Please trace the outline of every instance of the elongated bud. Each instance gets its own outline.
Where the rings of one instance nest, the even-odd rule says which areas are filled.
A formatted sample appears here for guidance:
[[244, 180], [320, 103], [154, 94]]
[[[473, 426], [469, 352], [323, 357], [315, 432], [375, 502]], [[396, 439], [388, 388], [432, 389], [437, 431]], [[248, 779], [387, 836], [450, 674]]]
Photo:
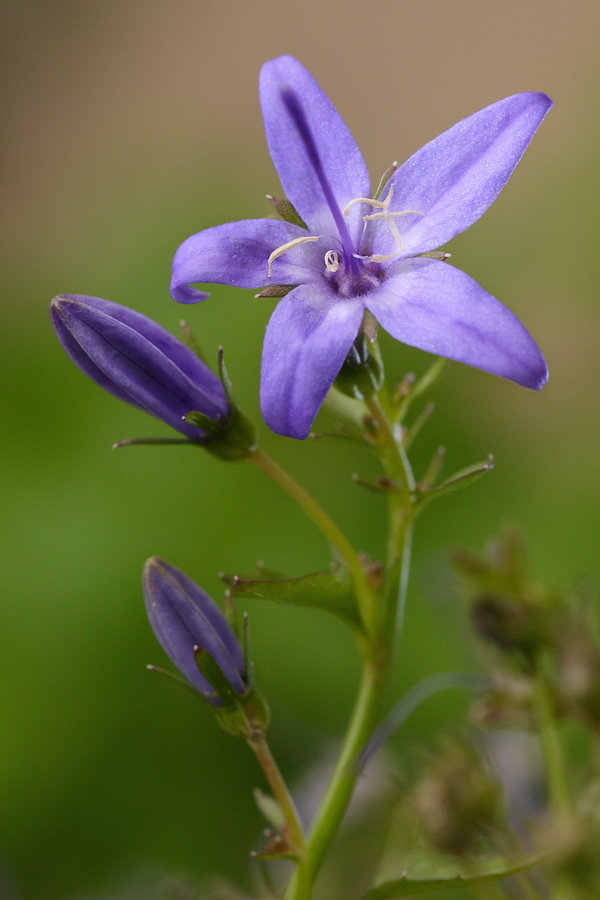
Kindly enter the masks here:
[[189, 682], [214, 709], [219, 724], [229, 733], [246, 738], [264, 732], [269, 722], [269, 709], [262, 695], [257, 691], [248, 675], [252, 665], [227, 619], [211, 598], [182, 571], [162, 560], [154, 557], [145, 562], [143, 584], [147, 610], [151, 625], [161, 645], [174, 664]]
[[[224, 615], [211, 598], [182, 571], [162, 560], [153, 557], [146, 562], [143, 575], [143, 585], [147, 611], [153, 629], [161, 645], [174, 664], [189, 682], [213, 705], [221, 706], [223, 701], [218, 694], [222, 678], [228, 687], [227, 693], [243, 694], [246, 690], [243, 649]], [[216, 666], [221, 675], [211, 683], [208, 679]]]
[[194, 352], [149, 318], [131, 309], [99, 298], [76, 295], [62, 295], [53, 299], [50, 305], [51, 319], [57, 335], [64, 349], [71, 359], [84, 373], [101, 387], [120, 399], [162, 420], [192, 441], [205, 442], [213, 439], [209, 432], [182, 419], [193, 409], [209, 420], [223, 428], [231, 416], [231, 407], [225, 390], [220, 380]]

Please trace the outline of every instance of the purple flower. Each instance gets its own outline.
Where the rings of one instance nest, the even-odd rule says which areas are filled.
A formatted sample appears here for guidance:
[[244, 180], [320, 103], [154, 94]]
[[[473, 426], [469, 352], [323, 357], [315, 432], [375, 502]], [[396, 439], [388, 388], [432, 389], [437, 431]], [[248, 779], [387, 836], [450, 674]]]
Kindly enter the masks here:
[[147, 611], [151, 625], [161, 646], [174, 664], [190, 683], [215, 706], [219, 706], [220, 702], [212, 686], [201, 673], [196, 661], [195, 653], [199, 649], [207, 652], [217, 664], [225, 678], [237, 694], [244, 694], [246, 690], [244, 675], [244, 655], [238, 640], [223, 614], [211, 598], [180, 570], [161, 559], [153, 557], [146, 562], [143, 574], [143, 586]]
[[50, 306], [51, 319], [57, 335], [64, 349], [74, 363], [97, 384], [120, 399], [159, 418], [192, 440], [203, 441], [208, 436], [198, 428], [182, 421], [182, 417], [194, 409], [215, 421], [224, 422], [229, 418], [230, 410], [224, 388], [215, 374], [187, 347], [160, 326], [145, 316], [128, 308], [99, 298], [76, 295], [62, 295], [53, 299]]
[[547, 366], [537, 345], [515, 316], [465, 274], [437, 258], [423, 257], [469, 227], [481, 216], [502, 189], [552, 103], [541, 93], [518, 94], [499, 101], [460, 122], [422, 148], [390, 176], [379, 197], [373, 198], [366, 166], [357, 145], [336, 109], [307, 70], [295, 59], [286, 55], [264, 64], [260, 77], [260, 94], [268, 147], [285, 193], [303, 224], [265, 219], [234, 222], [200, 232], [184, 242], [175, 254], [171, 289], [174, 299], [188, 304], [209, 296], [191, 287], [192, 283], [223, 283], [252, 289], [269, 284], [294, 287], [278, 303], [266, 331], [262, 356], [261, 401], [263, 416], [272, 431], [304, 439], [324, 398], [358, 336], [365, 310], [369, 310], [385, 330], [402, 342], [497, 374], [537, 390], [547, 381]]

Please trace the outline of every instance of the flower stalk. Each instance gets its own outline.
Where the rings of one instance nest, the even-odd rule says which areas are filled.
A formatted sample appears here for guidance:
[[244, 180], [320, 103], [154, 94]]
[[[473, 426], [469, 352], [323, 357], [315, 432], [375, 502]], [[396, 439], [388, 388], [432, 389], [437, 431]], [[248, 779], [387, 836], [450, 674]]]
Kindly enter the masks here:
[[309, 493], [271, 457], [258, 447], [248, 458], [287, 493], [308, 516], [336, 549], [347, 566], [354, 581], [363, 623], [367, 624], [371, 616], [374, 603], [374, 596], [364, 569], [356, 551], [342, 530]]

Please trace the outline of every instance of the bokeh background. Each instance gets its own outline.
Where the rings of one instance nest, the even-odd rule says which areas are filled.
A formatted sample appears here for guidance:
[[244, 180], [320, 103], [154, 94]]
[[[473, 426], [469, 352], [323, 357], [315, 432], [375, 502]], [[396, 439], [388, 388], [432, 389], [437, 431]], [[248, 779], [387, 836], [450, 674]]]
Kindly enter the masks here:
[[[417, 472], [441, 442], [448, 446], [447, 472], [495, 452], [497, 468], [474, 487], [433, 507], [418, 528], [408, 614], [393, 694], [433, 671], [474, 667], [463, 614], [448, 567], [448, 549], [461, 543], [476, 549], [505, 522], [517, 522], [526, 534], [537, 574], [558, 586], [580, 579], [599, 584], [600, 479], [598, 245], [600, 10], [597, 0], [454, 0], [304, 0], [303, 4], [270, 0], [103, 0], [4, 0], [0, 12], [2, 91], [1, 315], [2, 547], [0, 618], [0, 897], [4, 900], [76, 900], [152, 897], [151, 883], [173, 872], [200, 879], [217, 870], [245, 887], [257, 876], [248, 856], [263, 827], [250, 793], [263, 779], [245, 746], [221, 732], [194, 699], [145, 671], [146, 662], [165, 663], [145, 618], [140, 587], [141, 564], [155, 553], [182, 567], [216, 597], [223, 597], [218, 572], [251, 571], [257, 559], [291, 575], [326, 567], [329, 555], [321, 537], [260, 473], [243, 464], [229, 467], [186, 447], [109, 449], [113, 441], [135, 435], [166, 434], [166, 428], [96, 389], [65, 358], [48, 323], [47, 303], [58, 292], [88, 293], [131, 305], [176, 332], [183, 312], [168, 296], [171, 254], [187, 235], [219, 222], [270, 214], [264, 194], [279, 190], [263, 138], [256, 79], [263, 60], [284, 52], [298, 56], [333, 98], [361, 146], [374, 178], [455, 121], [512, 92], [542, 89], [556, 104], [502, 195], [475, 228], [452, 242], [453, 261], [503, 301], [527, 324], [547, 355], [552, 379], [540, 395], [456, 364], [436, 390], [437, 411], [416, 447]], [[258, 677], [273, 709], [272, 744], [293, 784], [306, 783], [340, 737], [350, 706], [358, 666], [351, 640], [335, 619], [254, 603], [250, 611]], [[376, 557], [382, 553], [384, 503], [351, 483], [349, 474], [374, 475], [364, 452], [332, 442], [297, 443], [276, 438], [262, 424], [261, 441], [339, 517], [355, 544]], [[241, 406], [258, 419], [259, 348], [273, 302], [254, 300], [252, 293], [219, 287], [208, 302], [184, 312], [211, 360], [222, 343]], [[430, 699], [393, 741], [398, 753], [456, 723], [465, 706], [459, 694]], [[426, 366], [426, 357], [384, 339], [383, 348], [393, 379]]]

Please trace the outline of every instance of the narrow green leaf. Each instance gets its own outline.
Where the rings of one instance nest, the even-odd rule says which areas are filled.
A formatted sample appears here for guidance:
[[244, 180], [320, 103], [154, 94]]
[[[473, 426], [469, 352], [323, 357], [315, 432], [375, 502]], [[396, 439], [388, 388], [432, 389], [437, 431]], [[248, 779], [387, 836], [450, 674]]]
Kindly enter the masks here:
[[[422, 874], [413, 875], [409, 864], [405, 873], [399, 879], [379, 884], [363, 896], [362, 900], [391, 900], [416, 894], [471, 885], [505, 878], [534, 867], [541, 862], [540, 854], [529, 854], [511, 860], [503, 857], [496, 857], [474, 861], [470, 863], [432, 855], [420, 858]], [[434, 870], [427, 876], [427, 868]]]
[[419, 491], [420, 497], [418, 501], [420, 510], [431, 500], [444, 495], [453, 491], [461, 489], [469, 485], [494, 467], [494, 457], [490, 454], [486, 460], [467, 467], [457, 472], [447, 480], [438, 486]]
[[335, 566], [332, 571], [316, 573], [293, 579], [264, 579], [264, 575], [259, 579], [246, 579], [224, 576], [230, 586], [231, 594], [233, 598], [268, 600], [272, 602], [325, 610], [340, 618], [354, 628], [361, 625], [351, 578], [343, 566]]

